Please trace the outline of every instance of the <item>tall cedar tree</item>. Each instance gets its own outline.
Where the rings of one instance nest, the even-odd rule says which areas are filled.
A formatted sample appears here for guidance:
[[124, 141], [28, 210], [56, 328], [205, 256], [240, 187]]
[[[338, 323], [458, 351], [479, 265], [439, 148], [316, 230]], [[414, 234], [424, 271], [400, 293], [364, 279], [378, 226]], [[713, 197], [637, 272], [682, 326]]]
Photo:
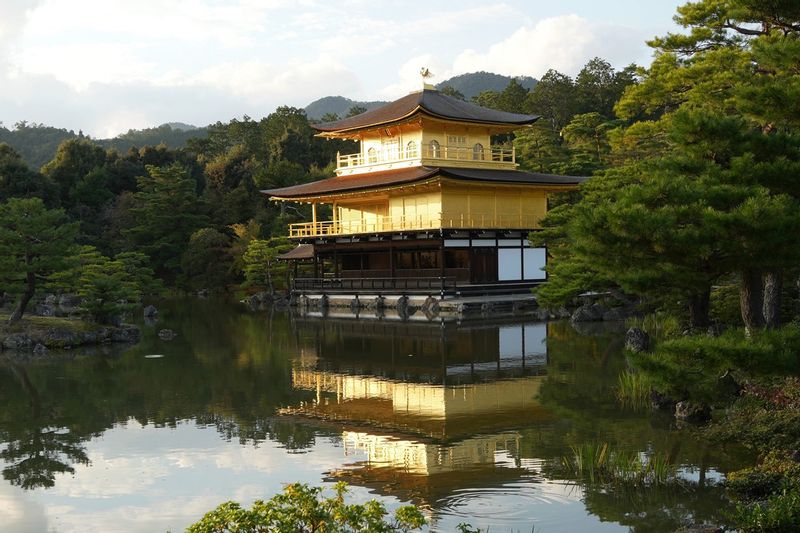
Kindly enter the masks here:
[[150, 257], [152, 266], [158, 277], [163, 279], [174, 280], [180, 271], [181, 256], [188, 245], [190, 237], [195, 231], [207, 225], [207, 219], [196, 191], [197, 184], [186, 169], [177, 163], [166, 167], [146, 166], [148, 175], [138, 178], [138, 191], [134, 196], [134, 206], [130, 209], [136, 224], [123, 232], [130, 238], [136, 248]]

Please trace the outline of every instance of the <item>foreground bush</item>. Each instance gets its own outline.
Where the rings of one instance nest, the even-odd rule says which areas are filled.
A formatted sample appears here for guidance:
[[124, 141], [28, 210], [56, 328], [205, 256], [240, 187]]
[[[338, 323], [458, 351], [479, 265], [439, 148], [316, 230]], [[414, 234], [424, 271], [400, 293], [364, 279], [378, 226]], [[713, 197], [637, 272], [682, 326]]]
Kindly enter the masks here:
[[346, 504], [343, 499], [347, 491], [344, 483], [336, 484], [333, 497], [322, 497], [323, 488], [311, 487], [304, 484], [295, 483], [287, 486], [283, 492], [266, 501], [257, 500], [250, 509], [244, 509], [236, 502], [226, 502], [207, 514], [199, 521], [188, 528], [189, 533], [217, 533], [230, 532], [243, 533], [290, 532], [295, 533], [382, 532], [405, 532], [420, 529], [427, 521], [415, 506], [406, 506], [398, 508], [393, 519], [387, 521], [388, 513], [382, 503], [372, 500], [364, 504]]
[[709, 436], [719, 441], [741, 443], [757, 452], [762, 458], [756, 466], [731, 473], [727, 477], [726, 485], [732, 496], [740, 501], [732, 518], [738, 530], [759, 532], [800, 531], [800, 462], [798, 458], [798, 446], [800, 442], [800, 378], [788, 377], [766, 384], [746, 386], [741, 396], [728, 411], [724, 419], [707, 430]]

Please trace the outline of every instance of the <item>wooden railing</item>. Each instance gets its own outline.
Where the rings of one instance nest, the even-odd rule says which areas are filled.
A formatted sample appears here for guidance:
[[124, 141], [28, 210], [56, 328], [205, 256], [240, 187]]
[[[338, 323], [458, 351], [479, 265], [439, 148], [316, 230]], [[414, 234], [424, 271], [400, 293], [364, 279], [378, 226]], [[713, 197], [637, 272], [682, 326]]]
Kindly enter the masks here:
[[511, 214], [483, 214], [459, 215], [454, 217], [438, 215], [432, 216], [378, 216], [373, 219], [365, 219], [309, 222], [290, 224], [289, 229], [289, 238], [300, 238], [345, 235], [350, 235], [438, 229], [537, 229], [540, 215]]
[[361, 277], [363, 278], [294, 278], [292, 290], [299, 292], [318, 292], [347, 293], [355, 291], [374, 291], [378, 294], [385, 292], [393, 292], [444, 293], [454, 292], [457, 287], [456, 279], [449, 277], [410, 277], [376, 278]]
[[434, 147], [427, 144], [423, 146], [417, 146], [414, 150], [397, 149], [377, 150], [371, 153], [346, 154], [337, 156], [337, 169], [344, 169], [365, 166], [424, 159], [445, 160], [443, 161], [515, 163], [515, 151], [513, 147], [492, 146], [487, 148], [476, 149], [469, 146], [451, 146], [447, 145]]

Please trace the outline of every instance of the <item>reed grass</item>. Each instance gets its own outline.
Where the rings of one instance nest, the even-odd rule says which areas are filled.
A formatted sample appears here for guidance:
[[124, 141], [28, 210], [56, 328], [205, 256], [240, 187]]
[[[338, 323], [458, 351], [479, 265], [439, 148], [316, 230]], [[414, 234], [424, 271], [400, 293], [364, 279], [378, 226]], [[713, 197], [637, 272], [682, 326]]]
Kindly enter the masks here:
[[599, 444], [585, 444], [571, 447], [572, 455], [562, 458], [563, 465], [568, 472], [591, 483], [614, 484], [641, 486], [663, 485], [675, 480], [677, 471], [675, 465], [671, 463], [667, 455], [660, 453], [641, 454], [636, 452], [616, 451], [611, 450], [607, 442]]
[[626, 320], [627, 327], [637, 327], [647, 332], [651, 339], [651, 341], [656, 343], [667, 339], [679, 336], [682, 330], [680, 322], [677, 317], [663, 312], [656, 312], [639, 317], [632, 317]]
[[633, 372], [626, 370], [619, 375], [616, 393], [617, 399], [622, 406], [638, 410], [645, 410], [649, 408], [650, 404], [650, 395], [652, 387], [652, 381], [648, 375], [640, 372]]

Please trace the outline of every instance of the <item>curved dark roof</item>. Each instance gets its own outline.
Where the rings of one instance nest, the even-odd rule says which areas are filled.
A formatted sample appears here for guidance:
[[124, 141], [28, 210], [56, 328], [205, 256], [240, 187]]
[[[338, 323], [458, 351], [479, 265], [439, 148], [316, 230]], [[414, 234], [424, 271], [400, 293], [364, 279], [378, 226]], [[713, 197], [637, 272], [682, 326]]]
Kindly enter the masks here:
[[427, 167], [423, 166], [412, 168], [360, 174], [352, 176], [337, 176], [309, 183], [276, 189], [260, 191], [263, 193], [280, 199], [304, 198], [316, 196], [322, 196], [333, 193], [354, 192], [378, 187], [399, 185], [421, 181], [438, 176], [459, 180], [470, 181], [540, 185], [548, 185], [575, 186], [588, 179], [587, 177], [561, 176], [513, 170], [503, 170]]
[[537, 120], [540, 116], [504, 112], [481, 107], [443, 94], [435, 90], [426, 89], [408, 95], [383, 106], [339, 121], [317, 124], [311, 124], [313, 128], [321, 132], [342, 132], [391, 123], [407, 118], [419, 111], [438, 118], [485, 124], [520, 126], [529, 125]]

